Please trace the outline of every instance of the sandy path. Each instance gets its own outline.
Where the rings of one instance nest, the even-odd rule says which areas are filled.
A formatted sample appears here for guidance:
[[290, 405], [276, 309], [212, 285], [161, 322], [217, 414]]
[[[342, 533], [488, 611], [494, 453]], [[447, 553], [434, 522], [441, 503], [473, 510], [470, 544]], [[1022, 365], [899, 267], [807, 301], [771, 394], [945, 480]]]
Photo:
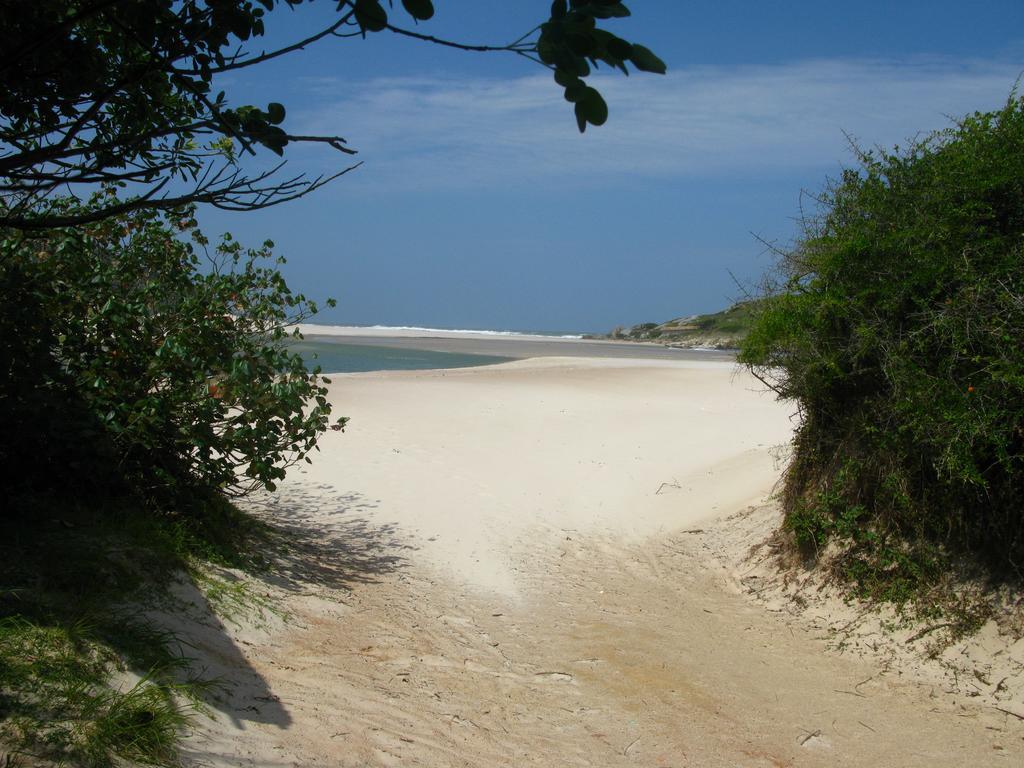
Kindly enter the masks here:
[[719, 563], [706, 553], [720, 517], [764, 498], [777, 475], [770, 450], [789, 434], [788, 413], [727, 365], [549, 359], [464, 371], [364, 374], [339, 377], [333, 387], [340, 411], [354, 417], [349, 433], [329, 435], [322, 458], [275, 496], [255, 504], [295, 532], [300, 546], [263, 588], [289, 615], [264, 627], [195, 627], [194, 639], [210, 670], [235, 681], [231, 696], [189, 742], [188, 761], [212, 765], [435, 766], [531, 765], [556, 766], [1014, 765], [1024, 757], [1024, 730], [1012, 719], [955, 699], [866, 661], [825, 652], [823, 640], [746, 599], [728, 586]]

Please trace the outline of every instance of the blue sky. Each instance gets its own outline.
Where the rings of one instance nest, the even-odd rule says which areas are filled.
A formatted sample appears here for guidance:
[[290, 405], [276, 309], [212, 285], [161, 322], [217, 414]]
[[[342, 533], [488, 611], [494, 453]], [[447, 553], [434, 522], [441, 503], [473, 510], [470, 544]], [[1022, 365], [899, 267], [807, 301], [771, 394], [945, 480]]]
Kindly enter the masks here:
[[[773, 265], [761, 239], [784, 246], [796, 237], [801, 209], [813, 204], [800, 190], [813, 192], [851, 163], [847, 135], [864, 145], [890, 147], [917, 133], [947, 127], [951, 116], [999, 107], [1024, 69], [1024, 4], [1019, 0], [859, 2], [626, 0], [634, 17], [608, 23], [609, 30], [654, 49], [669, 65], [668, 76], [604, 74], [594, 80], [610, 104], [609, 123], [579, 136], [571, 110], [546, 71], [514, 55], [462, 53], [386, 34], [326, 42], [263, 66], [224, 78], [219, 84], [235, 103], [285, 102], [291, 132], [341, 134], [359, 153], [362, 167], [305, 199], [259, 212], [231, 214], [205, 209], [199, 218], [209, 233], [229, 231], [248, 244], [274, 239], [291, 286], [315, 298], [336, 297], [339, 306], [320, 315], [317, 322], [533, 330], [589, 331], [723, 308], [743, 290]], [[435, 0], [438, 14], [419, 31], [469, 42], [508, 42], [543, 19], [547, 0]], [[264, 46], [293, 40], [331, 16], [331, 2], [271, 14]], [[287, 153], [289, 172], [325, 173], [344, 167], [347, 158], [322, 148], [298, 147]], [[400, 9], [393, 17], [411, 28]]]

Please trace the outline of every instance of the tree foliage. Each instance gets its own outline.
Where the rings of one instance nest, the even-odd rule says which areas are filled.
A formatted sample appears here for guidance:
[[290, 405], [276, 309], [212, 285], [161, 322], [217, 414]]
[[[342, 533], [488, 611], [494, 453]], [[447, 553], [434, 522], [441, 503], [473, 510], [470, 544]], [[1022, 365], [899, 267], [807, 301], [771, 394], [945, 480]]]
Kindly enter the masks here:
[[[140, 210], [86, 226], [35, 233], [7, 230], [0, 242], [0, 283], [6, 300], [0, 310], [0, 340], [4, 369], [0, 371], [0, 460], [14, 482], [51, 484], [55, 476], [105, 492], [120, 485], [162, 503], [190, 489], [211, 489], [234, 495], [262, 485], [272, 489], [288, 466], [314, 450], [317, 437], [329, 426], [330, 409], [323, 380], [286, 347], [288, 325], [317, 311], [302, 295], [293, 294], [273, 264], [270, 242], [255, 250], [246, 249], [228, 236], [212, 247], [198, 231], [189, 209], [166, 213]], [[59, 209], [73, 213], [78, 205], [65, 199]]]
[[1024, 288], [1024, 101], [1012, 98], [1001, 111], [968, 116], [953, 127], [891, 152], [861, 152], [859, 170], [849, 170], [823, 194], [821, 216], [809, 222], [799, 245], [781, 258], [782, 282], [767, 299], [740, 355], [781, 397], [798, 402], [801, 418], [785, 489], [787, 525], [807, 552], [819, 551], [832, 538], [845, 542], [847, 572], [869, 592], [879, 572], [908, 586], [938, 577], [942, 552], [967, 551], [1011, 572], [1024, 560]]
[[[261, 148], [280, 155], [294, 143], [320, 143], [348, 156], [355, 153], [340, 136], [305, 136], [287, 131], [285, 106], [276, 100], [264, 105], [234, 105], [217, 83], [224, 76], [327, 40], [387, 32], [469, 51], [505, 51], [529, 58], [550, 69], [574, 108], [579, 129], [605, 123], [608, 109], [600, 93], [583, 80], [599, 62], [627, 72], [627, 63], [642, 71], [664, 73], [665, 65], [648, 48], [625, 41], [600, 27], [598, 23], [630, 14], [624, 3], [613, 0], [555, 0], [548, 20], [510, 44], [474, 45], [441, 39], [394, 25], [392, 4], [373, 0], [339, 0], [334, 21], [314, 34], [269, 51], [254, 47], [273, 21], [271, 12], [302, 6], [302, 0], [15, 0], [0, 5], [0, 68], [5, 86], [0, 93], [0, 226], [35, 230], [82, 223], [138, 208], [171, 209], [196, 201], [231, 210], [250, 210], [296, 199], [352, 169], [351, 165], [315, 178], [279, 176], [280, 167], [250, 175], [239, 163], [239, 155], [253, 155]], [[95, 208], [58, 209], [50, 204], [56, 192], [112, 182], [131, 182], [133, 195]], [[402, 0], [401, 15], [420, 23], [434, 17], [432, 0]]]
[[248, 210], [274, 205], [308, 193], [354, 167], [312, 178], [247, 173], [239, 157], [265, 149], [280, 156], [294, 143], [322, 143], [346, 155], [355, 154], [340, 136], [300, 136], [287, 130], [284, 104], [236, 105], [216, 85], [225, 77], [324, 41], [386, 32], [469, 51], [514, 53], [549, 68], [574, 108], [580, 130], [605, 122], [608, 106], [584, 80], [598, 64], [663, 73], [665, 66], [652, 52], [605, 31], [599, 24], [630, 13], [616, 0], [555, 0], [548, 20], [510, 43], [492, 47], [445, 40], [395, 25], [394, 16], [424, 23], [435, 15], [432, 0], [402, 0], [400, 9], [378, 0], [338, 0], [332, 22], [313, 34], [271, 50], [257, 47], [276, 11], [297, 10], [303, 0], [15, 0], [0, 6], [0, 219], [0, 281], [9, 300], [0, 311], [0, 420], [0, 463], [27, 482], [66, 470], [101, 489], [118, 480], [157, 496], [188, 486], [236, 493], [260, 484], [272, 488], [290, 463], [306, 456], [327, 424], [329, 409], [321, 380], [284, 346], [284, 325], [316, 307], [290, 292], [276, 268], [260, 265], [271, 250], [247, 251], [227, 237], [213, 249], [211, 267], [199, 262], [209, 245], [196, 228], [188, 206], [205, 203], [231, 210]]

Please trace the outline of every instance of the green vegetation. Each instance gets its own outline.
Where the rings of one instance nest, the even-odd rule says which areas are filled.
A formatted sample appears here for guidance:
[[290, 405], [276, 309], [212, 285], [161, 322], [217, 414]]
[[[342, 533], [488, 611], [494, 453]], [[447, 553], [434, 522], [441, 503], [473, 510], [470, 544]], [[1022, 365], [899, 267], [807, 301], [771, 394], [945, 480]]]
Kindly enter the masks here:
[[0, 280], [6, 299], [0, 308], [0, 463], [5, 469], [5, 507], [0, 522], [0, 744], [21, 754], [78, 765], [109, 766], [120, 760], [172, 765], [180, 732], [210, 684], [193, 679], [180, 641], [138, 617], [180, 573], [188, 573], [213, 607], [234, 612], [248, 598], [209, 574], [204, 562], [249, 569], [262, 565], [267, 542], [258, 525], [230, 505], [227, 498], [276, 484], [292, 463], [304, 459], [330, 424], [325, 381], [286, 346], [294, 337], [285, 328], [317, 308], [289, 290], [271, 259], [270, 244], [248, 251], [228, 237], [211, 248], [187, 209], [166, 214], [139, 210], [91, 224], [56, 230], [0, 233]]
[[183, 641], [144, 618], [139, 611], [164, 600], [165, 584], [183, 572], [202, 577], [205, 557], [225, 564], [250, 565], [253, 542], [267, 543], [260, 529], [226, 505], [210, 510], [201, 531], [190, 521], [146, 514], [132, 499], [108, 499], [105, 505], [77, 503], [66, 493], [16, 495], [9, 500], [25, 514], [0, 518], [0, 750], [8, 753], [12, 765], [21, 764], [17, 756], [61, 764], [105, 767], [131, 762], [175, 765], [179, 735], [195, 713], [204, 711], [204, 699], [216, 682], [195, 678]]
[[606, 338], [630, 341], [654, 341], [685, 347], [703, 346], [719, 348], [738, 348], [748, 333], [759, 304], [758, 300], [746, 300], [738, 302], [725, 310], [716, 313], [681, 317], [660, 324], [651, 322], [612, 331]]
[[[313, 314], [317, 307], [289, 290], [277, 269], [264, 265], [271, 259], [270, 242], [258, 250], [245, 250], [228, 236], [211, 251], [187, 209], [165, 216], [141, 210], [91, 225], [30, 234], [12, 231], [0, 240], [0, 284], [8, 299], [0, 310], [0, 340], [8, 366], [0, 386], [1, 461], [12, 470], [15, 486], [48, 485], [54, 471], [83, 488], [127, 487], [156, 504], [171, 502], [179, 506], [185, 493], [217, 491], [231, 496], [264, 485], [272, 490], [289, 465], [306, 457], [328, 425], [330, 406], [317, 372], [308, 372], [300, 356], [286, 349], [287, 325]], [[201, 271], [200, 252], [209, 259]]]
[[[861, 152], [859, 171], [849, 170], [821, 196], [822, 215], [807, 222], [804, 237], [781, 261], [781, 280], [757, 308], [755, 321], [739, 357], [782, 398], [798, 403], [801, 418], [784, 487], [785, 527], [793, 544], [809, 559], [826, 559], [860, 596], [902, 603], [913, 601], [924, 611], [951, 607], [950, 579], [962, 570], [1019, 583], [1024, 555], [1024, 278], [1024, 101], [1013, 97], [1001, 111], [968, 116], [953, 127], [887, 153]], [[980, 608], [959, 606], [967, 627], [978, 624]]]

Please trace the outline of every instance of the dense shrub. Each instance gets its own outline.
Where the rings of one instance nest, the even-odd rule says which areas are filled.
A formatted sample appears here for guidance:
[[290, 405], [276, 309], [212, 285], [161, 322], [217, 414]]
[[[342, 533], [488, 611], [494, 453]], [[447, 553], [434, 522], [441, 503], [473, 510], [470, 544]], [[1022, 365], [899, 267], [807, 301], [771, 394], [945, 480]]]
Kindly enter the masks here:
[[801, 418], [783, 495], [788, 529], [807, 554], [818, 552], [831, 539], [844, 543], [846, 572], [865, 592], [896, 597], [940, 575], [949, 554], [962, 554], [1017, 577], [1024, 558], [1024, 101], [1014, 98], [1000, 111], [969, 116], [950, 128], [893, 151], [860, 153], [860, 170], [848, 170], [822, 194], [820, 215], [806, 223], [803, 238], [781, 261], [781, 279], [771, 290], [742, 349], [741, 359], [783, 398], [798, 402]]
[[194, 490], [212, 490], [235, 495], [263, 484], [272, 489], [290, 464], [307, 456], [330, 421], [323, 380], [286, 347], [287, 324], [317, 310], [301, 295], [292, 294], [271, 260], [271, 242], [256, 250], [246, 250], [228, 236], [211, 248], [188, 210], [165, 215], [141, 211], [79, 227], [38, 233], [0, 232], [0, 282], [4, 297], [0, 312], [0, 461], [9, 475], [8, 489], [76, 485], [76, 493], [119, 485], [160, 502]]

